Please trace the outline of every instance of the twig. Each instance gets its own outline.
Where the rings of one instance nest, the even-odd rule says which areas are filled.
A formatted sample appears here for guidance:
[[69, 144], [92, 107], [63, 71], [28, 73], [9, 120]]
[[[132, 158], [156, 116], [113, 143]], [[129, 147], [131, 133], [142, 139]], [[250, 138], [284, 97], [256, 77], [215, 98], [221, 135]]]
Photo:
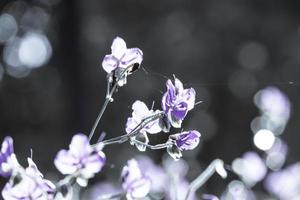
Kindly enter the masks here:
[[146, 126], [153, 121], [158, 119], [162, 117], [165, 114], [162, 112], [158, 112], [160, 113], [156, 113], [143, 119], [130, 133], [126, 134], [100, 142], [93, 145], [91, 146], [93, 147], [97, 147], [98, 145], [102, 145], [104, 146], [114, 144], [118, 144], [123, 143], [129, 140], [130, 137], [133, 137], [139, 134], [142, 129]]
[[135, 139], [130, 139], [136, 143], [141, 144], [139, 145], [143, 145], [153, 150], [163, 149], [168, 147], [168, 146], [172, 145], [172, 143], [168, 141], [168, 142], [160, 144], [154, 145], [147, 144]]
[[118, 82], [116, 81], [113, 86], [111, 90], [110, 89], [110, 77], [112, 76], [108, 76], [107, 81], [107, 87], [106, 98], [104, 103], [94, 123], [91, 131], [89, 135], [89, 140], [90, 142], [92, 138], [99, 123], [107, 107], [107, 106], [111, 100], [112, 98], [113, 93], [116, 91], [117, 85]]

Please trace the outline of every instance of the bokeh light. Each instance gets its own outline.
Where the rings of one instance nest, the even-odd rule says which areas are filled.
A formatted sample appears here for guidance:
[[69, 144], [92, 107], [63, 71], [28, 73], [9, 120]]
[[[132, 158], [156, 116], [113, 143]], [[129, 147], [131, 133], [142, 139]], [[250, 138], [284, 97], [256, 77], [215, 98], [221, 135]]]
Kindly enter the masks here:
[[0, 43], [3, 43], [8, 41], [15, 36], [18, 30], [18, 28], [17, 23], [15, 19], [12, 15], [6, 13], [2, 13], [4, 14], [0, 15]]
[[19, 61], [20, 60], [22, 64], [29, 68], [36, 68], [41, 66], [47, 62], [52, 53], [52, 49], [50, 44], [48, 40], [44, 35], [33, 33], [28, 33], [25, 37], [21, 39], [20, 46], [18, 50]]
[[273, 145], [275, 141], [275, 137], [273, 133], [269, 130], [265, 129], [261, 129], [255, 134], [253, 139], [255, 146], [261, 150], [265, 151], [270, 149]]

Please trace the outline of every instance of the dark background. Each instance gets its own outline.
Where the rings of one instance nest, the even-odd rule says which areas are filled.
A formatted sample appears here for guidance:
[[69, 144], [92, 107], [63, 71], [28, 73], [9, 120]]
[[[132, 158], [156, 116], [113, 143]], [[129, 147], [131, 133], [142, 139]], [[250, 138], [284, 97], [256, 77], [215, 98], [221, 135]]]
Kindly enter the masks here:
[[[0, 50], [1, 57], [0, 100], [0, 133], [2, 138], [6, 135], [11, 135], [14, 139], [16, 153], [21, 163], [25, 164], [26, 157], [30, 156], [30, 148], [33, 148], [33, 158], [43, 172], [58, 173], [52, 163], [57, 151], [68, 146], [71, 138], [74, 134], [80, 132], [88, 134], [105, 98], [106, 74], [101, 65], [104, 55], [110, 53], [110, 46], [114, 37], [119, 36], [126, 40], [128, 47], [138, 47], [143, 50], [144, 55], [143, 68], [128, 78], [128, 84], [114, 95], [114, 102], [109, 105], [97, 130], [97, 137], [103, 131], [107, 132], [107, 139], [124, 133], [126, 120], [131, 114], [131, 104], [138, 99], [144, 101], [150, 106], [155, 100], [155, 107], [159, 109], [162, 94], [165, 90], [165, 80], [174, 74], [183, 81], [186, 87], [194, 87], [197, 92], [197, 101], [203, 101], [188, 116], [184, 123], [184, 129], [198, 129], [202, 134], [202, 146], [193, 152], [188, 152], [185, 158], [190, 161], [191, 168], [196, 168], [195, 159], [202, 165], [206, 165], [215, 158], [221, 158], [230, 164], [233, 159], [254, 148], [250, 123], [259, 113], [253, 102], [253, 96], [258, 90], [268, 86], [276, 86], [289, 96], [292, 106], [292, 116], [282, 137], [289, 146], [288, 163], [298, 161], [300, 149], [299, 143], [300, 63], [300, 2], [296, 0], [243, 0], [211, 0], [207, 1], [175, 0], [160, 1], [132, 0], [109, 1], [101, 0], [68, 1], [50, 0], [17, 1], [13, 0], [1, 0], [0, 13], [13, 13], [19, 28], [16, 36], [22, 37], [29, 31], [36, 31], [46, 36], [52, 46], [52, 55], [46, 64], [31, 71], [25, 77], [17, 78], [6, 72], [10, 65], [5, 62], [3, 54], [6, 43], [1, 43]], [[129, 159], [139, 152], [127, 143], [121, 145], [108, 147], [105, 151], [108, 158], [107, 165], [99, 178], [118, 177], [122, 166]], [[34, 6], [40, 8], [48, 17], [46, 21], [36, 13], [31, 15], [24, 26], [21, 15]], [[224, 189], [224, 181], [213, 179], [207, 186], [207, 190], [213, 193]], [[156, 162], [160, 162], [164, 151], [147, 152]], [[155, 143], [167, 138], [164, 134], [153, 137]], [[11, 11], [9, 6], [18, 4], [18, 9]]]

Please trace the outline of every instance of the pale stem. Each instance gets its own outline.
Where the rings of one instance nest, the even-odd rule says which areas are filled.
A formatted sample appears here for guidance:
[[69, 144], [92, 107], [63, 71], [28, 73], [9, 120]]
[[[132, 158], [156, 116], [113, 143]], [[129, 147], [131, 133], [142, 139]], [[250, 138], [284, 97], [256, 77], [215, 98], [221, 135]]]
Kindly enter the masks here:
[[89, 140], [90, 142], [92, 138], [99, 123], [105, 111], [107, 106], [111, 100], [112, 98], [112, 96], [115, 91], [117, 87], [118, 81], [115, 82], [111, 90], [110, 89], [110, 82], [111, 74], [107, 79], [107, 85], [106, 98], [104, 103], [94, 123], [91, 131], [89, 135]]
[[146, 146], [146, 147], [151, 149], [154, 150], [162, 149], [166, 148], [174, 143], [168, 141], [168, 142], [160, 144], [154, 145], [147, 144], [135, 139], [130, 139], [136, 143], [138, 143], [138, 144]]
[[219, 169], [220, 171], [220, 166], [224, 166], [224, 162], [223, 161], [219, 159], [215, 159], [215, 160], [211, 162], [211, 163], [196, 179], [190, 184], [185, 200], [188, 200], [190, 195], [199, 189], [202, 185], [206, 183], [209, 178], [216, 172], [218, 173], [224, 178], [227, 176], [223, 174], [220, 174]]
[[123, 143], [129, 140], [130, 137], [133, 137], [139, 134], [142, 129], [147, 125], [155, 120], [156, 120], [162, 117], [164, 114], [163, 112], [159, 112], [159, 113], [154, 114], [143, 119], [130, 133], [126, 134], [100, 142], [93, 145], [91, 146], [93, 147], [97, 147], [98, 145], [102, 145], [104, 146], [114, 144], [118, 144]]

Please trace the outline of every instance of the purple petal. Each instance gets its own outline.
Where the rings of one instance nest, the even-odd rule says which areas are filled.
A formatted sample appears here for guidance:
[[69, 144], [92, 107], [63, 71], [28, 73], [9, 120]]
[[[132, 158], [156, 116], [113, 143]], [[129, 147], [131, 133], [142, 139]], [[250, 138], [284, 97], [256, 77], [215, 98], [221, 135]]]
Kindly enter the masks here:
[[180, 128], [182, 123], [182, 120], [180, 119], [175, 118], [173, 114], [173, 110], [169, 110], [167, 114], [167, 117], [171, 125], [176, 128]]
[[1, 148], [0, 157], [0, 175], [4, 177], [9, 177], [11, 174], [11, 170], [3, 169], [5, 168], [1, 165], [3, 164], [7, 164], [8, 160], [12, 155], [14, 153], [13, 144], [13, 139], [10, 137], [8, 136], [4, 138]]
[[10, 154], [14, 153], [13, 144], [13, 140], [10, 136], [6, 136], [8, 137], [5, 137], [3, 143], [2, 142], [1, 153], [2, 153], [6, 155], [12, 155]]
[[100, 172], [105, 163], [105, 155], [101, 150], [100, 152], [96, 152], [91, 155], [90, 155], [82, 160], [82, 163], [84, 163], [84, 167], [85, 166], [82, 171], [83, 176], [84, 175], [87, 175], [86, 178], [90, 178], [93, 177], [94, 174]]
[[141, 64], [143, 59], [143, 55], [142, 51], [138, 48], [131, 48], [126, 51], [124, 55], [121, 59], [120, 62], [121, 60], [119, 67], [124, 68], [126, 68], [134, 64], [138, 64], [139, 65]]
[[171, 100], [175, 99], [176, 95], [176, 89], [171, 80], [167, 80], [166, 84], [167, 88], [168, 99], [169, 98]]
[[187, 114], [188, 110], [188, 108], [186, 107], [188, 107], [187, 103], [183, 102], [179, 103], [175, 108], [174, 107], [171, 113], [173, 117], [177, 118], [175, 119], [183, 120]]
[[127, 49], [125, 41], [121, 38], [120, 37], [116, 37], [113, 41], [111, 48], [112, 54], [114, 56], [118, 59], [121, 59], [125, 53]]
[[106, 55], [103, 60], [102, 65], [103, 69], [108, 73], [110, 73], [118, 67], [118, 59], [117, 59], [112, 55]]
[[198, 131], [194, 130], [191, 131], [183, 132], [179, 134], [176, 140], [176, 143], [177, 147], [181, 150], [191, 150], [195, 148], [196, 148], [199, 143], [200, 139], [199, 139], [201, 135]]

